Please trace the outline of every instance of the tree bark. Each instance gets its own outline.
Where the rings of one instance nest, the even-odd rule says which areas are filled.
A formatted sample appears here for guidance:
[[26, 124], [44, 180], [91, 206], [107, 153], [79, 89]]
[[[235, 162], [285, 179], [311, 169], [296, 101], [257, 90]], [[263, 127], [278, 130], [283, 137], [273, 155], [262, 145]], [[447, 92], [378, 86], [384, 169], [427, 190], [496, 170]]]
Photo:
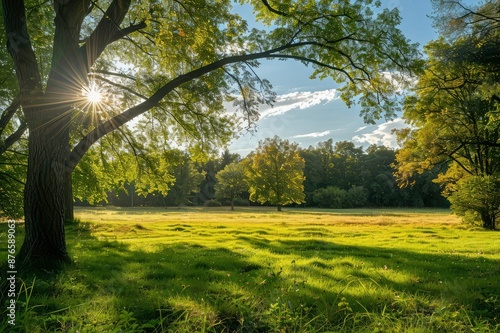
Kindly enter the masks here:
[[74, 204], [73, 200], [72, 179], [72, 172], [68, 171], [66, 167], [65, 169], [65, 176], [64, 174], [65, 184], [64, 196], [65, 204], [65, 220], [66, 222], [70, 222], [74, 221]]
[[482, 212], [481, 217], [483, 224], [483, 228], [490, 230], [496, 230], [496, 214], [494, 213], [483, 213]]
[[[48, 270], [60, 267], [63, 263], [69, 263], [70, 259], [66, 248], [64, 226], [65, 219], [66, 175], [65, 159], [69, 149], [69, 135], [68, 126], [65, 122], [65, 117], [59, 117], [60, 120], [47, 123], [38, 123], [39, 126], [33, 126], [28, 139], [28, 167], [27, 178], [24, 195], [24, 206], [26, 235], [18, 256], [18, 262], [31, 268], [41, 268]], [[50, 112], [44, 108], [38, 108], [36, 114], [49, 114]]]

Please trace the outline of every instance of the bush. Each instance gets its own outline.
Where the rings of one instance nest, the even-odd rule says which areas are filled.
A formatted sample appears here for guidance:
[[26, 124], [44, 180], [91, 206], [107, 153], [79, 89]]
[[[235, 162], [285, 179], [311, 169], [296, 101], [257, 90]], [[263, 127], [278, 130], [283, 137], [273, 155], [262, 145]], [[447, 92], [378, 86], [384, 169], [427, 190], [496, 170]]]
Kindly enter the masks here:
[[234, 199], [234, 206], [249, 206], [250, 204], [249, 200], [243, 198], [237, 197], [235, 198]]
[[451, 204], [451, 210], [456, 214], [463, 217], [464, 222], [475, 224], [480, 222], [485, 229], [496, 229], [497, 221], [500, 215], [500, 178], [493, 176], [468, 176], [459, 180], [456, 185], [456, 189], [448, 198]]
[[313, 200], [315, 204], [319, 207], [324, 208], [344, 208], [346, 199], [347, 193], [346, 191], [334, 186], [330, 186], [328, 187], [319, 189], [313, 192]]
[[362, 186], [353, 186], [352, 188], [347, 191], [346, 196], [344, 207], [347, 208], [358, 208], [363, 207], [367, 204], [369, 196], [369, 193], [367, 189]]
[[205, 207], [220, 207], [223, 205], [220, 202], [214, 199], [212, 200], [207, 200], [204, 204]]

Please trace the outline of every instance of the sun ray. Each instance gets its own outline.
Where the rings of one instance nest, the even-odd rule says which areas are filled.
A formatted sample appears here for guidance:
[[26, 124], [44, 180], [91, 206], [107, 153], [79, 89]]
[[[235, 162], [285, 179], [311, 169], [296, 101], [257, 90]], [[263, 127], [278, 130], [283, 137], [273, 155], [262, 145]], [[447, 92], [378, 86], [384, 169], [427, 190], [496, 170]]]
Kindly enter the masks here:
[[93, 82], [91, 82], [88, 87], [85, 88], [85, 95], [87, 99], [88, 102], [93, 104], [97, 104], [101, 103], [102, 97], [102, 93], [98, 86]]

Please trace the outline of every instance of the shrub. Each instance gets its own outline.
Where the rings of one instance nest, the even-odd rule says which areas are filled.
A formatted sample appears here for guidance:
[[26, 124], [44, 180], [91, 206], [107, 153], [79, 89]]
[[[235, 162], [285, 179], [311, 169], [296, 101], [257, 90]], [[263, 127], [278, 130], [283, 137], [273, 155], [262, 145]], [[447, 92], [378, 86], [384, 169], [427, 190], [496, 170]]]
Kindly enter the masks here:
[[212, 200], [207, 200], [204, 204], [205, 207], [220, 207], [223, 205], [220, 202], [214, 199]]
[[451, 204], [451, 208], [454, 213], [463, 217], [464, 221], [470, 223], [482, 223], [482, 226], [487, 229], [496, 229], [496, 224], [500, 214], [500, 178], [493, 176], [468, 176], [459, 180], [456, 185], [456, 190], [448, 198]]
[[346, 191], [334, 186], [328, 186], [330, 187], [323, 188], [316, 190], [313, 194], [313, 200], [315, 204], [319, 207], [324, 208], [344, 208], [345, 206], [346, 195], [347, 195]]
[[234, 200], [234, 205], [237, 206], [249, 206], [250, 204], [249, 200], [247, 199], [242, 198], [238, 197], [235, 197]]
[[349, 208], [358, 208], [363, 207], [367, 204], [368, 200], [369, 194], [368, 190], [362, 186], [354, 186], [346, 192], [346, 197], [344, 207]]

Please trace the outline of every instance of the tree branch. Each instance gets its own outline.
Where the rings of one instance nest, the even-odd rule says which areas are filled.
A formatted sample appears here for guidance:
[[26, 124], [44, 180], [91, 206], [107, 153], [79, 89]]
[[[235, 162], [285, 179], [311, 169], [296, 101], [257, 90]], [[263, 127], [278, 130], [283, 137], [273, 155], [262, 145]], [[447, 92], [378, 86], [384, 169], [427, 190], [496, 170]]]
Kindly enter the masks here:
[[17, 97], [2, 113], [0, 119], [0, 135], [1, 135], [12, 118], [13, 117], [20, 106], [19, 100]]
[[95, 75], [94, 76], [95, 78], [108, 84], [112, 86], [114, 86], [129, 92], [130, 93], [144, 100], [147, 100], [147, 97], [139, 93], [138, 93], [132, 89], [123, 85], [119, 84], [101, 76]]
[[67, 156], [66, 161], [68, 171], [71, 172], [91, 146], [101, 138], [111, 132], [138, 116], [157, 106], [163, 98], [175, 89], [183, 84], [198, 78], [210, 72], [220, 69], [225, 66], [230, 64], [239, 63], [260, 59], [271, 58], [285, 58], [308, 62], [337, 71], [341, 72], [346, 75], [348, 79], [354, 82], [356, 80], [364, 80], [359, 78], [352, 78], [346, 70], [341, 68], [326, 64], [314, 59], [310, 59], [302, 56], [279, 53], [281, 52], [305, 46], [318, 46], [338, 52], [349, 59], [351, 66], [368, 75], [367, 80], [370, 78], [368, 73], [360, 67], [346, 54], [334, 49], [329, 45], [322, 44], [315, 41], [303, 41], [305, 42], [289, 43], [266, 51], [249, 54], [230, 56], [216, 61], [175, 78], [161, 87], [145, 101], [136, 105], [104, 122], [86, 135], [74, 148]]
[[299, 61], [308, 62], [323, 67], [328, 68], [332, 70], [338, 71], [342, 73], [353, 83], [357, 80], [361, 80], [359, 79], [353, 78], [346, 70], [330, 65], [323, 63], [313, 59], [311, 59], [304, 57], [292, 55], [282, 54], [274, 54], [267, 57], [270, 58], [274, 58], [293, 59]]
[[127, 28], [121, 29], [120, 26], [128, 11], [130, 6], [131, 0], [113, 0], [113, 1], [104, 14], [103, 17], [87, 40], [85, 44], [80, 47], [80, 50], [86, 60], [87, 72], [89, 68], [91, 68], [97, 59], [109, 44], [133, 32], [145, 27], [145, 22], [142, 22], [136, 25], [132, 25]]
[[12, 179], [14, 181], [24, 186], [25, 184], [24, 182], [16, 178], [10, 174], [4, 172], [0, 172], [0, 175], [2, 175], [6, 178]]
[[157, 106], [162, 99], [173, 90], [179, 86], [185, 83], [200, 77], [208, 73], [221, 68], [226, 65], [269, 57], [273, 53], [294, 47], [290, 45], [286, 45], [278, 48], [254, 54], [240, 55], [225, 58], [214, 62], [185, 74], [179, 76], [169, 82], [163, 86], [155, 93], [145, 101], [108, 120], [87, 134], [75, 147], [71, 153], [67, 156], [66, 163], [70, 172], [75, 168], [79, 161], [92, 145], [101, 138], [134, 118]]
[[8, 137], [5, 140], [0, 146], [0, 154], [2, 154], [16, 142], [20, 139], [27, 129], [27, 125], [23, 120], [17, 130]]
[[24, 106], [25, 97], [37, 93], [41, 92], [42, 88], [40, 75], [36, 58], [27, 29], [26, 22], [27, 22], [24, 5], [24, 1], [18, 0], [2, 0], [3, 13], [5, 32], [7, 39], [7, 48], [13, 60], [20, 90], [20, 103]]
[[267, 0], [262, 0], [262, 2], [268, 10], [276, 14], [281, 16], [288, 17], [289, 15], [289, 14], [278, 10], [273, 8], [269, 3]]

